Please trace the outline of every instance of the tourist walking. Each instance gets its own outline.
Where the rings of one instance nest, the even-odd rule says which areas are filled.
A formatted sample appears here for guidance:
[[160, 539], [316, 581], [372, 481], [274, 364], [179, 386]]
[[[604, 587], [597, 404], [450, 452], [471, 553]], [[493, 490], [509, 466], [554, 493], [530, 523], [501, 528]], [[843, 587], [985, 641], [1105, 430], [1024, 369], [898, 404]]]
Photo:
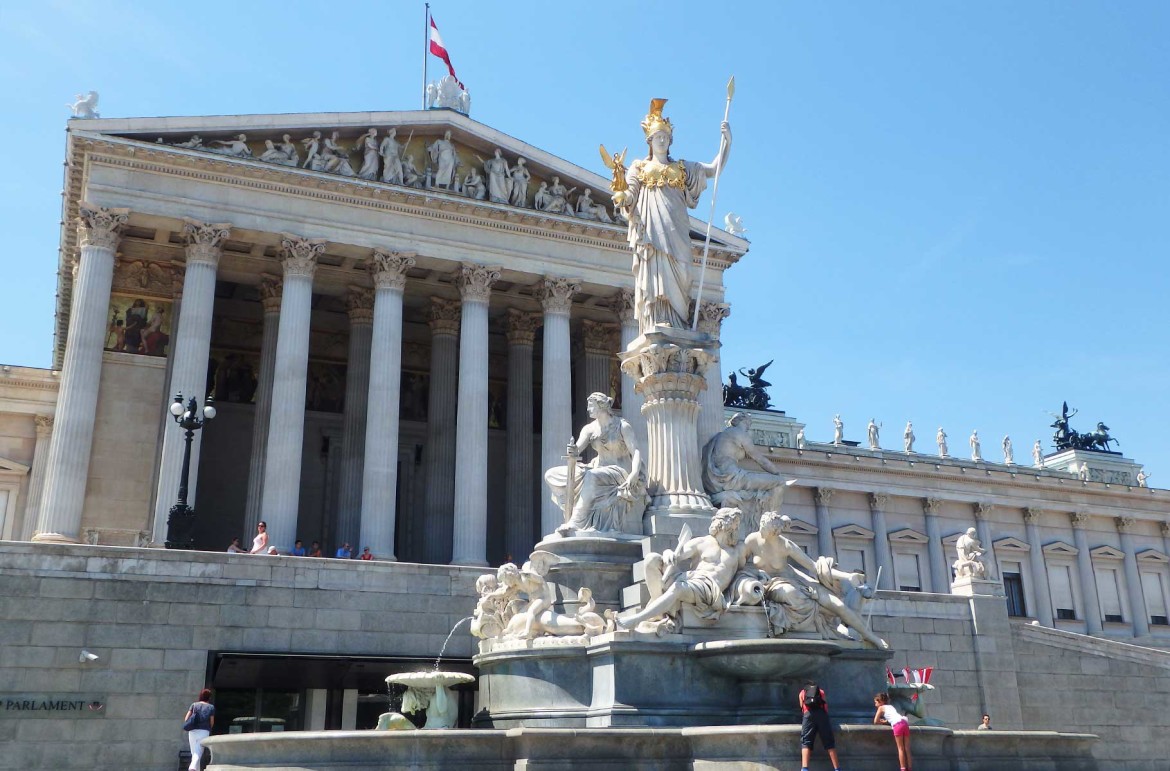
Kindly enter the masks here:
[[215, 707], [210, 701], [212, 693], [210, 689], [204, 688], [200, 693], [197, 701], [191, 704], [184, 719], [183, 728], [187, 731], [191, 756], [188, 771], [200, 771], [203, 752], [202, 742], [209, 736], [215, 721]]
[[898, 757], [901, 771], [910, 771], [911, 767], [910, 733], [908, 719], [899, 713], [897, 709], [890, 704], [887, 692], [877, 693], [874, 699], [874, 703], [877, 708], [874, 718], [874, 724], [887, 724], [891, 726], [897, 749]]
[[835, 739], [828, 713], [828, 705], [824, 690], [819, 688], [815, 682], [807, 681], [804, 688], [799, 692], [798, 701], [802, 711], [801, 738], [801, 771], [808, 771], [811, 754], [816, 737], [820, 736], [822, 745], [827, 752], [833, 765], [834, 771], [840, 771], [838, 757], [835, 747]]

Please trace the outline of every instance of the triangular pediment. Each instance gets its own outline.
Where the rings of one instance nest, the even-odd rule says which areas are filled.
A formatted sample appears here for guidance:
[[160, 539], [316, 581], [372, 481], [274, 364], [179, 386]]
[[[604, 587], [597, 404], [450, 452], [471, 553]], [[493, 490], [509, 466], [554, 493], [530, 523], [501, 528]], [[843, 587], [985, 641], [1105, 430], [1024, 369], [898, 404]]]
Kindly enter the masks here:
[[1123, 552], [1116, 548], [1108, 545], [1103, 545], [1090, 550], [1090, 555], [1094, 558], [1099, 559], [1118, 560], [1122, 560], [1125, 556]]
[[832, 532], [835, 538], [842, 539], [873, 540], [874, 536], [873, 531], [859, 525], [854, 524], [850, 524], [834, 528]]
[[907, 544], [925, 544], [929, 543], [929, 538], [924, 534], [909, 528], [905, 528], [891, 533], [888, 536], [890, 543], [894, 544], [898, 543]]
[[1013, 537], [1007, 537], [994, 542], [994, 547], [996, 552], [1011, 553], [1026, 553], [1031, 551], [1031, 545], [1024, 541]]
[[814, 525], [799, 519], [793, 518], [785, 529], [786, 534], [801, 535], [816, 535], [820, 530]]
[[1136, 559], [1139, 563], [1152, 564], [1166, 564], [1170, 563], [1170, 557], [1160, 551], [1153, 549], [1147, 549], [1137, 554]]
[[1076, 556], [1080, 551], [1074, 546], [1065, 542], [1060, 541], [1056, 541], [1045, 545], [1041, 549], [1046, 556]]
[[19, 474], [23, 475], [28, 473], [30, 467], [7, 458], [0, 456], [0, 472], [6, 472]]

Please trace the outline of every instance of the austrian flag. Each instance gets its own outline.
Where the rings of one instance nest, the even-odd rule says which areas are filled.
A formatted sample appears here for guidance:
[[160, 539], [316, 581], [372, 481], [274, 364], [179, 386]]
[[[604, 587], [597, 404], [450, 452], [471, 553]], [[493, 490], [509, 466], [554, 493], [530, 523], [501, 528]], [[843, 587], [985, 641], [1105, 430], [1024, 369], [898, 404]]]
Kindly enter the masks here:
[[430, 17], [429, 24], [430, 27], [429, 32], [430, 37], [429, 44], [430, 53], [438, 57], [444, 61], [448, 68], [451, 77], [455, 79], [461, 89], [466, 90], [464, 86], [457, 76], [454, 69], [448, 52], [444, 45], [436, 25], [432, 17]]

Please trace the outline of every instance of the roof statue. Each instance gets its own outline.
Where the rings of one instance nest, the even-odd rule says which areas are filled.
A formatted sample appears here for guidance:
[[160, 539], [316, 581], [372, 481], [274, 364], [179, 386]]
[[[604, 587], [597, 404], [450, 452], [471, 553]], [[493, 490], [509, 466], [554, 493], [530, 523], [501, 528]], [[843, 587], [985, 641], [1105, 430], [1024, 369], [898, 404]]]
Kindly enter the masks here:
[[1074, 408], [1070, 413], [1067, 401], [1062, 403], [1062, 411], [1059, 415], [1055, 413], [1049, 413], [1056, 419], [1050, 426], [1055, 429], [1053, 440], [1054, 445], [1058, 451], [1073, 449], [1103, 452], [1113, 452], [1110, 448], [1110, 442], [1120, 444], [1118, 440], [1109, 435], [1109, 427], [1102, 422], [1098, 422], [1095, 431], [1080, 433], [1070, 427], [1069, 420], [1079, 412]]
[[740, 368], [739, 373], [748, 379], [748, 386], [740, 385], [735, 372], [729, 373], [728, 383], [724, 385], [724, 406], [758, 410], [767, 410], [770, 406], [770, 398], [765, 389], [771, 386], [770, 382], [763, 380], [763, 373], [772, 364], [774, 360], [755, 368]]
[[75, 97], [75, 102], [67, 105], [72, 111], [72, 118], [77, 119], [96, 119], [101, 117], [97, 110], [99, 95], [97, 91], [89, 91], [86, 95], [78, 94]]
[[452, 109], [466, 115], [470, 114], [470, 94], [455, 78], [448, 74], [438, 81], [429, 83], [426, 88], [426, 104], [428, 109]]

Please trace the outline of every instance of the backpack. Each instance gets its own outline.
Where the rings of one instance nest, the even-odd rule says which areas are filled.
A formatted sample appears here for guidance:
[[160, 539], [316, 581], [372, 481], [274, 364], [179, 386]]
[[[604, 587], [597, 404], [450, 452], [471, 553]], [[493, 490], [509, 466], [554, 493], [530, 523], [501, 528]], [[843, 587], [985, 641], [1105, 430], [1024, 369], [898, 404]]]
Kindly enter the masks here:
[[819, 688], [816, 684], [809, 684], [803, 691], [802, 702], [808, 709], [825, 710], [826, 703]]

